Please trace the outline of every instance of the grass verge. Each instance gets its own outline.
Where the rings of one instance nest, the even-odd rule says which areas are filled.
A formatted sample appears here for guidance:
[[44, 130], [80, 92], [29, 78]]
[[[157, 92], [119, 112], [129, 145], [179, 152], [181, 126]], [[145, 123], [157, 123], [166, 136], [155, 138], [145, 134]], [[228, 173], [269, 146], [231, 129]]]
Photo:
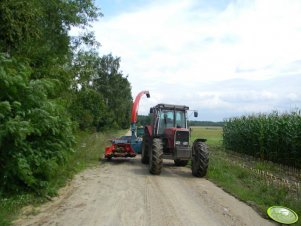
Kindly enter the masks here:
[[[222, 128], [213, 128], [199, 127], [197, 128], [193, 128], [192, 136], [192, 140], [198, 137], [208, 139], [207, 143], [210, 151], [210, 159], [207, 177], [216, 184], [232, 195], [245, 202], [251, 206], [260, 213], [263, 217], [268, 218], [266, 211], [268, 207], [278, 205], [285, 206], [292, 209], [298, 214], [300, 219], [301, 213], [300, 169], [289, 170], [280, 165], [269, 162], [265, 162], [252, 158], [224, 150], [222, 146]], [[301, 225], [301, 220], [300, 220], [292, 225]]]
[[[56, 196], [58, 189], [65, 185], [75, 174], [89, 167], [95, 166], [99, 164], [99, 160], [103, 155], [105, 146], [109, 145], [109, 140], [114, 136], [120, 136], [125, 134], [128, 130], [120, 130], [118, 131], [109, 131], [102, 133], [97, 133], [85, 132], [81, 131], [76, 134], [76, 143], [74, 148], [75, 152], [69, 156], [65, 164], [60, 167], [60, 171], [53, 177], [49, 183], [48, 192], [50, 196]], [[4, 226], [11, 225], [13, 220], [17, 217], [23, 207], [28, 205], [32, 205], [36, 206], [46, 201], [51, 197], [39, 196], [31, 193], [23, 193], [16, 195], [10, 196], [8, 197], [0, 194], [0, 226]]]

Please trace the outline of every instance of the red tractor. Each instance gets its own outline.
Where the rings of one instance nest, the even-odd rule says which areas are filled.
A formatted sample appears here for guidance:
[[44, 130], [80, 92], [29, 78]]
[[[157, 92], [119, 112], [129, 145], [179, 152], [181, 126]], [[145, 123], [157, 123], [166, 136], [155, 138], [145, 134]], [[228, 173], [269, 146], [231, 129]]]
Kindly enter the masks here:
[[[163, 164], [163, 159], [173, 159], [176, 166], [183, 166], [187, 165], [188, 161], [191, 160], [191, 164], [192, 174], [197, 177], [202, 177], [206, 175], [209, 161], [209, 154], [207, 145], [205, 143], [207, 139], [196, 139], [193, 143], [191, 148], [189, 141], [190, 137], [190, 131], [187, 126], [187, 112], [190, 108], [186, 106], [165, 104], [159, 104], [149, 110], [152, 120], [151, 125], [146, 125], [143, 138], [141, 162], [145, 164], [149, 164], [149, 170], [151, 174], [159, 175], [161, 172]], [[198, 113], [195, 111], [193, 116], [197, 117]]]

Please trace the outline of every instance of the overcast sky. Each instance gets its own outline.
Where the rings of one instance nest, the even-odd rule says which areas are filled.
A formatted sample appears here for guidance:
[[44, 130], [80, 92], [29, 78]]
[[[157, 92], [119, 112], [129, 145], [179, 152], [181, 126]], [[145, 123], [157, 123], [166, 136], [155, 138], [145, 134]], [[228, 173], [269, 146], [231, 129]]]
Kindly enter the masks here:
[[292, 110], [301, 107], [301, 0], [260, 0], [254, 1], [206, 0], [97, 0], [96, 2], [104, 15], [98, 22], [94, 23], [92, 28], [95, 32], [96, 38], [102, 45], [99, 50], [101, 55], [110, 53], [121, 58], [121, 70], [127, 75], [132, 86], [133, 99], [140, 90], [149, 90], [151, 94], [151, 99], [143, 98], [140, 104], [139, 114], [147, 114], [150, 107], [162, 102], [187, 105], [191, 108], [199, 111], [198, 120], [220, 121], [233, 116], [249, 113]]

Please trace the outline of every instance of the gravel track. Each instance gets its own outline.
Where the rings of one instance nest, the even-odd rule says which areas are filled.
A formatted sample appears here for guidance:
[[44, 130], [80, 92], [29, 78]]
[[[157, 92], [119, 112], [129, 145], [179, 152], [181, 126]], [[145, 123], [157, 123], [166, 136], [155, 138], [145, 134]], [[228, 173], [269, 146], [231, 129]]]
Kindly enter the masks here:
[[209, 181], [203, 178], [194, 178], [189, 167], [175, 167], [172, 161], [165, 159], [161, 176], [149, 175], [148, 166], [141, 164], [140, 155], [134, 159], [114, 159], [109, 162], [104, 160], [100, 166], [87, 170], [79, 174], [64, 188], [60, 191], [60, 195], [53, 200], [33, 210], [25, 208], [20, 218], [13, 223], [17, 225], [88, 225], [113, 225], [136, 226], [146, 225], [162, 226], [173, 225], [193, 225], [216, 226], [235, 225], [239, 226], [248, 225], [252, 226], [257, 225], [276, 225], [269, 221], [264, 219], [249, 206], [233, 197]]

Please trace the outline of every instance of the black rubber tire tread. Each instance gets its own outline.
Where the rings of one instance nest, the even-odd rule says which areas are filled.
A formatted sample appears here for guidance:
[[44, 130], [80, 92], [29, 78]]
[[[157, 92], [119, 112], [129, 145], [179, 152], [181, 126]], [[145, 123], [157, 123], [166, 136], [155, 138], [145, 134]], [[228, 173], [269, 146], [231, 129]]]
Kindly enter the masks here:
[[204, 143], [200, 141], [198, 141], [194, 143], [194, 149], [193, 151], [194, 155], [192, 156], [192, 160], [191, 164], [192, 174], [197, 177], [203, 177], [206, 175], [208, 167], [209, 161], [209, 153], [207, 144]]
[[141, 158], [141, 162], [144, 164], [148, 164], [149, 162], [149, 150], [150, 142], [150, 138], [147, 132], [145, 130], [145, 135], [143, 137], [142, 147]]
[[178, 159], [174, 160], [175, 165], [178, 166], [186, 166], [188, 164], [188, 160], [183, 160]]
[[154, 138], [152, 144], [152, 148], [151, 153], [149, 157], [150, 161], [149, 162], [149, 169], [150, 173], [156, 175], [160, 175], [161, 173], [163, 162], [163, 147], [162, 140], [158, 138]]

